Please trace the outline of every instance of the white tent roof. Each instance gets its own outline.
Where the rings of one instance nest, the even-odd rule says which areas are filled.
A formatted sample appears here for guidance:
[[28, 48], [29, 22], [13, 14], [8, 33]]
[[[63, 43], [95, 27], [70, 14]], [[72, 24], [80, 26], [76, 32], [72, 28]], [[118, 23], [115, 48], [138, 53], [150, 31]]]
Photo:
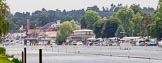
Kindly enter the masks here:
[[89, 38], [86, 40], [96, 40], [96, 38]]
[[90, 30], [87, 29], [83, 30], [75, 30], [72, 32], [93, 32], [93, 30]]

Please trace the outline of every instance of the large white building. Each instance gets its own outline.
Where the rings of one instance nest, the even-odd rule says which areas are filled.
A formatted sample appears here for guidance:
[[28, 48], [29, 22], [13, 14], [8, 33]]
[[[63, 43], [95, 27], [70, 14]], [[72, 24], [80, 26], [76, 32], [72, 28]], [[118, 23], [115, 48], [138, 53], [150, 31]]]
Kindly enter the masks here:
[[95, 33], [94, 35], [93, 30], [84, 29], [82, 30], [74, 30], [72, 34], [70, 36], [72, 40], [79, 41], [83, 41], [87, 39], [88, 38], [94, 38], [95, 37]]

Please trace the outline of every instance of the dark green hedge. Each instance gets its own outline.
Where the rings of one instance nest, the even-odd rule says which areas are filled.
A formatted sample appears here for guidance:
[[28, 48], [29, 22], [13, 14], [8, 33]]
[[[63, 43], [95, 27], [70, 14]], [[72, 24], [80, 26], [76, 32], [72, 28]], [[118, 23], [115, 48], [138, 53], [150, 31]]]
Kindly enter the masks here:
[[21, 61], [17, 58], [13, 58], [12, 62], [17, 63], [21, 63]]
[[0, 54], [5, 54], [6, 51], [4, 47], [0, 47]]

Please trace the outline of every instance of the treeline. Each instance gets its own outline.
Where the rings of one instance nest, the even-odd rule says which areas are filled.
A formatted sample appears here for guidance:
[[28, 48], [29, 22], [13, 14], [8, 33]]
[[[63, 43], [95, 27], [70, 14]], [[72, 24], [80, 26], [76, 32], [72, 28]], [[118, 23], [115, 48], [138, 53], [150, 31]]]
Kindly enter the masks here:
[[159, 41], [161, 37], [162, 39], [162, 18], [161, 20], [162, 14], [162, 5], [158, 5], [161, 6], [157, 8], [156, 12], [152, 13], [150, 13], [141, 8], [139, 5], [131, 5], [130, 7], [124, 6], [126, 7], [121, 7], [118, 11], [113, 13], [110, 17], [102, 18], [98, 12], [91, 10], [86, 11], [86, 12], [82, 19], [81, 20], [81, 28], [84, 29], [92, 29], [96, 35], [96, 37], [108, 38], [111, 37], [120, 37], [120, 38], [124, 36], [136, 36], [147, 37], [149, 38], [150, 36], [156, 38], [158, 38]]
[[[9, 31], [12, 32], [16, 32], [22, 24], [23, 25], [24, 25], [25, 28], [26, 24], [26, 20], [28, 17], [31, 21], [31, 28], [35, 28], [35, 23], [37, 27], [43, 26], [44, 25], [50, 22], [56, 21], [57, 20], [61, 20], [62, 22], [68, 20], [74, 20], [80, 22], [82, 18], [85, 14], [86, 11], [88, 10], [92, 10], [98, 12], [102, 19], [103, 18], [105, 17], [108, 18], [114, 14], [116, 12], [123, 7], [125, 7], [121, 5], [123, 4], [119, 4], [117, 5], [111, 4], [111, 7], [110, 8], [102, 7], [102, 10], [101, 10], [96, 6], [91, 7], [87, 7], [87, 9], [83, 9], [77, 10], [68, 11], [64, 10], [62, 11], [58, 9], [54, 10], [47, 10], [44, 8], [41, 10], [36, 10], [36, 11], [32, 13], [28, 12], [22, 12], [24, 13], [16, 12], [15, 14], [9, 13], [7, 17], [8, 20], [9, 18], [10, 22], [10, 27]], [[152, 8], [148, 7], [144, 7], [143, 10], [149, 13], [153, 13], [155, 10]]]

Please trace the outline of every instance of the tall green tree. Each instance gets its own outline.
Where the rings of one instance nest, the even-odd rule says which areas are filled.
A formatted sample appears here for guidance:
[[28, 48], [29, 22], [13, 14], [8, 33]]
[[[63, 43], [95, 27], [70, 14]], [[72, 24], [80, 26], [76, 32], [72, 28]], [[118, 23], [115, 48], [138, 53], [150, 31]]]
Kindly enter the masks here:
[[132, 21], [132, 19], [134, 15], [134, 11], [131, 9], [124, 7], [126, 8], [122, 8], [113, 15], [113, 16], [117, 18], [121, 21], [122, 25], [124, 28], [125, 32], [127, 36], [132, 36], [133, 34], [133, 25], [134, 25]]
[[83, 22], [81, 22], [81, 25], [88, 25], [84, 28], [93, 29], [93, 24], [100, 19], [101, 19], [100, 15], [95, 11], [89, 10], [87, 10], [85, 15], [82, 19]]
[[133, 23], [134, 23], [133, 30], [134, 31], [133, 36], [139, 36], [141, 32], [141, 24], [143, 17], [139, 12], [135, 14], [132, 19]]
[[148, 36], [149, 32], [150, 25], [153, 21], [153, 16], [151, 14], [145, 13], [143, 16], [143, 18], [141, 22], [141, 31], [140, 35], [143, 36]]
[[142, 26], [141, 28], [143, 16], [146, 12], [144, 12], [144, 10], [139, 6], [141, 5], [139, 5], [134, 4], [130, 6], [130, 10], [131, 8], [133, 10], [135, 15], [133, 16], [132, 20], [134, 24], [133, 29], [133, 36], [137, 36], [141, 35], [140, 32], [141, 34], [141, 30]]
[[102, 37], [103, 33], [102, 32], [104, 24], [107, 20], [103, 19], [100, 19], [100, 20], [94, 23], [94, 32], [96, 36], [96, 38], [98, 38]]
[[[6, 0], [0, 0], [0, 37], [1, 37], [6, 34], [7, 34], [9, 27], [9, 21], [7, 20], [6, 19], [7, 12], [9, 11], [9, 8], [5, 2], [4, 1]], [[0, 38], [0, 39], [1, 39], [2, 38]], [[0, 40], [0, 42], [1, 42], [1, 41]]]
[[64, 42], [66, 41], [67, 37], [69, 37], [73, 30], [77, 30], [80, 29], [80, 26], [75, 23], [75, 21], [71, 20], [73, 21], [66, 21], [61, 24], [60, 27], [59, 31], [57, 32], [56, 41], [57, 44], [60, 45]]
[[156, 20], [158, 21], [154, 21], [151, 25], [150, 29], [150, 33], [152, 37], [155, 37], [159, 40], [161, 40], [162, 36], [162, 20]]
[[[58, 38], [59, 36], [60, 33], [61, 38], [59, 38], [61, 40], [61, 43], [60, 43], [58, 44], [62, 44], [63, 41], [64, 43], [66, 40], [66, 39], [71, 33], [73, 29], [71, 22], [68, 21], [64, 22], [60, 25], [60, 29], [58, 34]], [[57, 42], [57, 39], [56, 40]]]
[[106, 21], [104, 24], [102, 32], [103, 35], [101, 36], [104, 38], [114, 37], [115, 35], [115, 33], [120, 24], [120, 20], [117, 18], [111, 18], [107, 20]]
[[159, 0], [159, 2], [158, 6], [157, 11], [154, 17], [154, 22], [151, 24], [149, 30], [150, 28], [150, 32], [151, 36], [159, 38], [158, 39], [159, 41], [162, 37], [162, 0]]

